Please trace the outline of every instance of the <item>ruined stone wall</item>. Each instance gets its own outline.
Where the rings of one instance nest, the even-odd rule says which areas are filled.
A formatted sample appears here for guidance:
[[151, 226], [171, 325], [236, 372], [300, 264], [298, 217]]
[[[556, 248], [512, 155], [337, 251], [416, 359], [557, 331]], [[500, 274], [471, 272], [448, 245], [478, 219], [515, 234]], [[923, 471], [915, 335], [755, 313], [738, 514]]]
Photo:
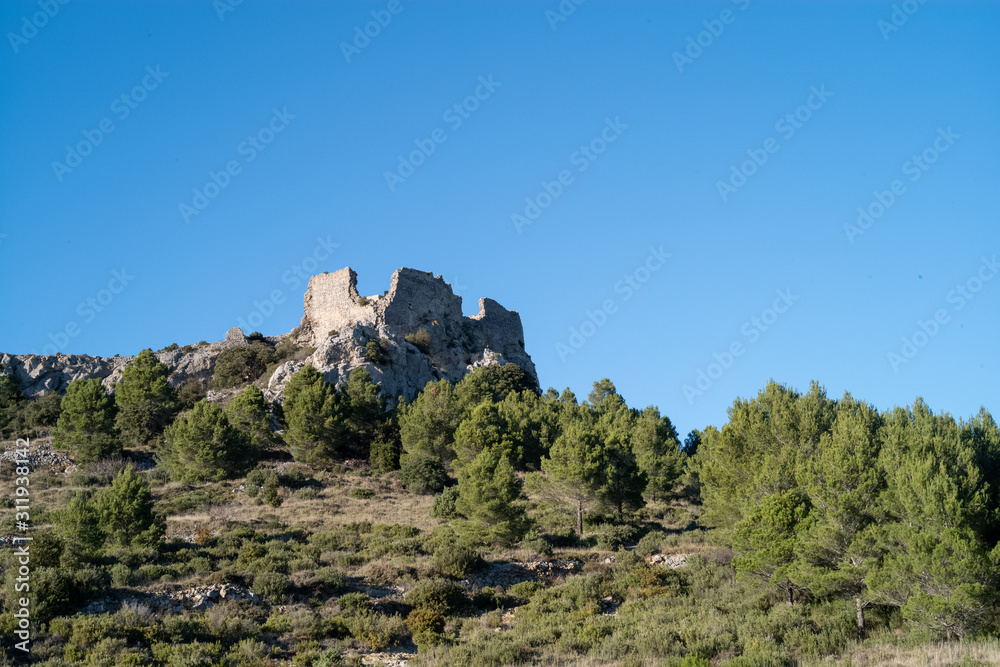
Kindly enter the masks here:
[[389, 290], [384, 295], [368, 297], [366, 306], [358, 306], [357, 274], [348, 267], [334, 273], [312, 276], [304, 300], [305, 311], [298, 337], [300, 344], [319, 347], [330, 337], [329, 332], [362, 325], [403, 337], [424, 328], [430, 333], [432, 342], [430, 353], [439, 369], [447, 376], [465, 372], [466, 363], [463, 356], [454, 350], [458, 348], [481, 355], [486, 348], [503, 355], [506, 360], [517, 364], [537, 379], [533, 363], [525, 351], [523, 329], [519, 314], [506, 309], [494, 300], [486, 298], [479, 300], [480, 312], [470, 318], [462, 315], [462, 300], [442, 278], [431, 273], [403, 267], [393, 274]]
[[349, 266], [336, 272], [315, 275], [310, 278], [304, 299], [304, 313], [299, 332], [298, 339], [301, 344], [315, 347], [328, 336], [330, 331], [351, 327], [356, 324], [371, 326], [375, 323], [375, 304], [371, 302], [364, 306], [358, 305], [357, 274]]

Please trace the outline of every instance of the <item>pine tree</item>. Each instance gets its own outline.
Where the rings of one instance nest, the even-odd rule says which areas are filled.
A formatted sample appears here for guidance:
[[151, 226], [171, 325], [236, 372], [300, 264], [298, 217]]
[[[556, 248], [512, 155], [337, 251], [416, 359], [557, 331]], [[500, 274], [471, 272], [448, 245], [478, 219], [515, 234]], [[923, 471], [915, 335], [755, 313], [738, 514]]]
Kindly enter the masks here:
[[703, 432], [696, 462], [703, 488], [705, 514], [701, 519], [709, 525], [731, 526], [770, 495], [794, 488], [797, 484], [795, 475], [798, 464], [812, 457], [823, 433], [829, 432], [834, 419], [836, 402], [829, 400], [820, 386], [813, 382], [808, 394], [804, 395], [772, 381], [751, 400], [737, 399], [729, 410], [729, 422], [720, 429], [709, 427]]
[[509, 431], [507, 421], [501, 414], [497, 405], [486, 399], [471, 411], [470, 415], [460, 423], [456, 431], [454, 444], [455, 458], [453, 465], [456, 472], [468, 464], [486, 449], [491, 449], [511, 460], [520, 460], [522, 452], [518, 442], [516, 442]]
[[249, 437], [253, 447], [260, 451], [274, 444], [277, 438], [271, 427], [272, 417], [271, 407], [265, 398], [262, 391], [252, 385], [236, 396], [233, 400], [225, 409], [228, 418], [231, 425], [243, 432]]
[[990, 456], [977, 449], [990, 439], [962, 438], [962, 428], [947, 414], [935, 415], [920, 398], [909, 410], [898, 408], [887, 416], [880, 437], [882, 447], [880, 458], [887, 485], [880, 502], [888, 511], [887, 521], [876, 531], [876, 540], [885, 555], [865, 580], [870, 594], [878, 601], [900, 607], [906, 619], [947, 637], [963, 636], [980, 628], [991, 612], [998, 581], [994, 560], [1000, 551], [982, 530], [997, 510], [991, 507], [991, 484], [978, 465]]
[[249, 435], [231, 425], [223, 409], [203, 399], [190, 411], [181, 415], [166, 431], [166, 440], [158, 456], [160, 464], [171, 473], [172, 478], [179, 481], [218, 481], [245, 471], [253, 467], [259, 459], [260, 452], [253, 444]]
[[814, 523], [800, 538], [792, 579], [818, 597], [836, 596], [854, 600], [859, 639], [865, 636], [864, 608], [869, 604], [864, 578], [878, 560], [879, 554], [872, 541], [870, 528], [878, 519], [878, 498], [884, 485], [879, 460], [880, 445], [878, 435], [882, 419], [874, 407], [845, 394], [838, 404], [836, 419], [830, 434], [823, 436], [815, 456], [802, 464], [798, 475], [810, 498]]
[[582, 412], [577, 419], [568, 422], [550, 450], [548, 457], [542, 460], [541, 467], [545, 475], [543, 487], [546, 494], [571, 505], [576, 518], [576, 530], [579, 536], [583, 536], [583, 518], [585, 510], [599, 501], [601, 488], [605, 481], [607, 461], [604, 455], [604, 448], [592, 419]]
[[284, 415], [287, 426], [285, 436], [295, 460], [300, 462], [315, 463], [334, 460], [338, 456], [337, 445], [340, 441], [343, 425], [342, 412], [334, 389], [312, 365], [306, 365], [291, 378], [285, 389]]
[[75, 450], [77, 463], [87, 463], [121, 452], [121, 445], [115, 424], [116, 407], [113, 399], [106, 394], [100, 379], [75, 380], [68, 385], [67, 390], [61, 401], [61, 412], [53, 435], [56, 448]]
[[458, 470], [458, 497], [455, 504], [457, 511], [467, 519], [456, 521], [456, 530], [469, 542], [475, 544], [508, 546], [520, 540], [527, 531], [529, 526], [523, 501], [522, 486], [509, 459], [502, 450], [487, 448], [481, 451], [467, 464]]
[[809, 516], [811, 508], [808, 497], [796, 490], [777, 492], [766, 499], [735, 526], [733, 537], [733, 548], [737, 555], [732, 561], [738, 576], [754, 575], [785, 591], [787, 604], [792, 605], [795, 591], [799, 589], [789, 576], [791, 567], [794, 563], [801, 535], [811, 527], [812, 522]]
[[144, 349], [122, 372], [122, 381], [115, 386], [115, 400], [119, 410], [116, 422], [124, 442], [133, 445], [146, 445], [161, 434], [176, 412], [178, 405], [176, 393], [168, 382], [169, 368], [157, 359], [150, 349]]
[[429, 382], [411, 403], [401, 405], [398, 416], [402, 449], [406, 455], [418, 454], [431, 457], [448, 464], [455, 457], [453, 446], [455, 433], [462, 420], [462, 411], [455, 396], [454, 389], [449, 380], [443, 379], [436, 382]]
[[646, 481], [645, 495], [652, 499], [665, 499], [671, 495], [677, 482], [684, 470], [684, 457], [679, 447], [676, 430], [667, 417], [661, 417], [657, 408], [650, 406], [643, 411], [635, 421], [630, 433], [630, 445], [640, 472], [644, 475]]
[[378, 385], [374, 383], [367, 368], [359, 367], [351, 371], [347, 380], [337, 389], [343, 414], [345, 439], [338, 447], [342, 455], [349, 453], [360, 458], [368, 458], [373, 441], [394, 439], [392, 417], [387, 412], [387, 402]]
[[153, 512], [154, 501], [148, 484], [135, 470], [130, 464], [120, 472], [111, 485], [98, 496], [96, 503], [103, 527], [110, 541], [123, 547], [156, 547], [165, 530], [163, 520]]
[[65, 546], [64, 553], [71, 561], [85, 561], [99, 556], [107, 538], [106, 530], [97, 505], [90, 491], [75, 492], [64, 508], [53, 512], [53, 522], [57, 533], [63, 538]]

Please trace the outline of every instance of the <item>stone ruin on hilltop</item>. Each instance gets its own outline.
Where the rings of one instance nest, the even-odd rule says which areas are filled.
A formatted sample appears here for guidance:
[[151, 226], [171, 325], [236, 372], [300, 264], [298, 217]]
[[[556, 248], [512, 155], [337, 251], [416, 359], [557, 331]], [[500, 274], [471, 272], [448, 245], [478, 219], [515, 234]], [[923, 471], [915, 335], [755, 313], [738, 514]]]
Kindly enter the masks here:
[[[428, 382], [442, 378], [456, 382], [476, 366], [511, 362], [519, 365], [538, 384], [534, 364], [525, 350], [523, 329], [519, 314], [508, 310], [492, 299], [480, 298], [478, 314], [466, 318], [462, 313], [462, 300], [442, 278], [423, 271], [403, 267], [393, 274], [389, 289], [381, 295], [363, 296], [357, 292], [357, 274], [348, 266], [336, 272], [314, 276], [310, 279], [304, 300], [304, 315], [300, 326], [292, 333], [301, 344], [316, 348], [314, 354], [303, 363], [287, 362], [271, 378], [269, 389], [276, 392], [302, 364], [311, 363], [331, 382], [340, 383], [354, 368], [365, 366], [389, 397], [403, 396], [410, 398]], [[381, 342], [383, 357], [378, 364], [365, 359], [365, 348], [369, 341]], [[425, 338], [417, 345], [406, 339], [425, 332]]]
[[[390, 400], [402, 395], [409, 400], [429, 382], [443, 378], [456, 382], [475, 367], [512, 362], [520, 367], [538, 384], [533, 362], [525, 350], [522, 323], [517, 312], [508, 310], [490, 298], [479, 299], [479, 313], [468, 318], [462, 314], [462, 300], [440, 276], [404, 267], [393, 273], [390, 288], [381, 295], [361, 296], [357, 290], [357, 274], [350, 267], [311, 277], [304, 298], [304, 314], [300, 326], [288, 334], [267, 339], [272, 343], [291, 336], [301, 347], [316, 349], [304, 360], [283, 362], [266, 384], [268, 397], [280, 399], [285, 384], [304, 364], [312, 364], [330, 382], [341, 383], [354, 368], [365, 367]], [[13, 374], [26, 396], [33, 397], [49, 391], [62, 391], [74, 379], [99, 377], [109, 392], [132, 357], [98, 357], [86, 355], [0, 355], [4, 371]], [[244, 332], [232, 328], [223, 341], [203, 345], [165, 348], [156, 356], [171, 369], [170, 383], [177, 387], [191, 379], [207, 382], [212, 379], [217, 355], [229, 346], [249, 344]], [[377, 359], [371, 359], [370, 341], [378, 347]]]

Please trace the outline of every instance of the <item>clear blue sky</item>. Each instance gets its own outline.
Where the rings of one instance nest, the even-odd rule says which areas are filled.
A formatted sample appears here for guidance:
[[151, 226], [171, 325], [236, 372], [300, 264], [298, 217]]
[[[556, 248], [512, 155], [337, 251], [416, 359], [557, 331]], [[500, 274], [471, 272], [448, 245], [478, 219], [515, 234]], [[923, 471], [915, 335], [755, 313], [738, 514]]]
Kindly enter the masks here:
[[[631, 405], [657, 404], [682, 430], [723, 423], [734, 397], [754, 395], [771, 377], [804, 390], [816, 378], [836, 397], [845, 390], [885, 408], [924, 396], [933, 408], [968, 417], [983, 404], [997, 413], [1000, 281], [987, 261], [1000, 253], [997, 184], [1000, 173], [1000, 9], [996, 3], [913, 2], [893, 18], [893, 3], [585, 2], [564, 18], [557, 2], [234, 2], [5, 2], [0, 7], [0, 146], [0, 256], [3, 260], [1, 351], [109, 354], [220, 338], [278, 290], [282, 302], [256, 328], [271, 336], [297, 326], [305, 285], [293, 273], [302, 264], [318, 272], [353, 266], [362, 293], [380, 293], [401, 265], [441, 273], [463, 297], [467, 315], [485, 295], [520, 313], [542, 386], [569, 387], [583, 398], [594, 380], [608, 376]], [[419, 143], [435, 150], [387, 180]], [[881, 215], [853, 231], [860, 207]], [[531, 224], [514, 224], [512, 214], [535, 216]], [[590, 310], [602, 326], [584, 326]]]

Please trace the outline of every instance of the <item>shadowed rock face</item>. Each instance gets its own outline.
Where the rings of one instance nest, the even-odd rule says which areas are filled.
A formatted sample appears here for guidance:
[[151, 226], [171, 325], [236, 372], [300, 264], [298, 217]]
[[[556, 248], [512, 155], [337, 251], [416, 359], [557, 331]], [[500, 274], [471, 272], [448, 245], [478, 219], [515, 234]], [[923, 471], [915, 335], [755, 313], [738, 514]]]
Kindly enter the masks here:
[[[267, 394], [280, 400], [283, 388], [290, 377], [306, 363], [314, 365], [329, 382], [342, 383], [353, 369], [364, 365], [389, 398], [412, 398], [427, 382], [445, 378], [455, 383], [475, 367], [494, 364], [516, 363], [537, 382], [535, 367], [524, 347], [523, 327], [518, 312], [507, 310], [492, 299], [479, 299], [479, 313], [469, 318], [462, 315], [462, 298], [454, 294], [449, 284], [427, 272], [402, 267], [393, 274], [389, 290], [382, 294], [362, 298], [357, 291], [357, 274], [348, 267], [334, 273], [312, 276], [304, 298], [304, 314], [300, 326], [290, 334], [301, 346], [317, 348], [304, 362], [286, 362], [270, 377]], [[108, 392], [121, 378], [121, 371], [134, 357], [97, 357], [85, 355], [0, 355], [4, 371], [15, 376], [24, 394], [32, 398], [51, 391], [64, 391], [71, 380], [100, 378]], [[177, 387], [190, 379], [210, 381], [218, 354], [228, 346], [248, 344], [240, 329], [230, 329], [224, 341], [194, 347], [186, 352], [181, 349], [161, 350], [156, 356], [171, 369], [170, 383]], [[380, 346], [379, 358], [373, 361], [366, 356], [366, 347], [373, 341]], [[422, 337], [418, 345], [406, 340], [412, 333]]]

